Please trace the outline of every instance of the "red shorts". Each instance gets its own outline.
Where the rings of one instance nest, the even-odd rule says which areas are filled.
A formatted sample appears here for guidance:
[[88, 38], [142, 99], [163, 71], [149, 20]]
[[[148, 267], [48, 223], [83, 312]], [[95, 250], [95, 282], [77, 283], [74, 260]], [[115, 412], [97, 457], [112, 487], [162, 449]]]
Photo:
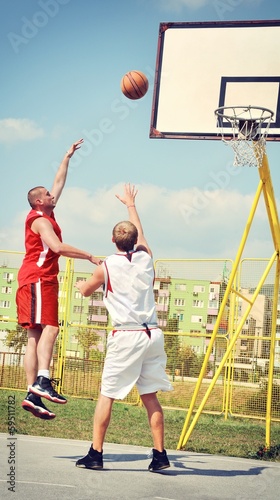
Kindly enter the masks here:
[[49, 325], [58, 327], [58, 282], [39, 282], [25, 285], [21, 287], [17, 290], [16, 299], [18, 320], [18, 324], [25, 328], [42, 330], [41, 325]]

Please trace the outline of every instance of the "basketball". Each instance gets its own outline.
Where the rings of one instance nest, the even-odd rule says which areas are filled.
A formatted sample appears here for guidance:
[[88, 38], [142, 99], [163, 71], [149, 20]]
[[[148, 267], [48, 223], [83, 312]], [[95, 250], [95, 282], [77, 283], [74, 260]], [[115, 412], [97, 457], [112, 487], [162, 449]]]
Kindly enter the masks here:
[[141, 98], [147, 93], [149, 85], [147, 77], [140, 71], [133, 70], [133, 71], [128, 72], [122, 77], [121, 84], [121, 90], [126, 97], [133, 100], [136, 100]]

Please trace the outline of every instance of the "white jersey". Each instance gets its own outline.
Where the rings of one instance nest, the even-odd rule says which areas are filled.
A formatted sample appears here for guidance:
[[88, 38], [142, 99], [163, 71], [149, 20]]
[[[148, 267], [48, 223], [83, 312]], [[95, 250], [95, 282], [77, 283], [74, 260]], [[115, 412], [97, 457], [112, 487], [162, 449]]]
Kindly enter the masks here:
[[121, 252], [110, 256], [103, 262], [105, 282], [104, 285], [104, 303], [111, 317], [113, 327], [123, 327], [123, 329], [135, 329], [145, 323], [149, 326], [153, 325], [157, 325], [157, 319], [153, 289], [154, 273], [153, 260], [147, 252], [135, 250], [127, 253]]

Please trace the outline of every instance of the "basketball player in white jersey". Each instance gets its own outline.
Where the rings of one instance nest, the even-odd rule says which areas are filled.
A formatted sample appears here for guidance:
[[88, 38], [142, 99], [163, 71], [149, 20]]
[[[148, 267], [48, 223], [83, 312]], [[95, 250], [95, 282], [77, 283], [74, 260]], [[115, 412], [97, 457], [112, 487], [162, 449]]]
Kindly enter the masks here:
[[87, 455], [76, 462], [76, 466], [92, 469], [103, 469], [103, 444], [111, 416], [112, 406], [115, 399], [124, 399], [135, 384], [146, 409], [153, 440], [153, 458], [147, 470], [156, 471], [171, 467], [164, 446], [164, 418], [162, 408], [157, 398], [157, 390], [168, 391], [173, 389], [166, 374], [166, 355], [164, 349], [164, 339], [162, 331], [158, 328], [153, 289], [154, 277], [154, 270], [151, 251], [144, 236], [143, 229], [135, 206], [136, 188], [127, 184], [124, 188], [124, 195], [116, 197], [128, 208], [129, 221], [120, 222], [114, 227], [112, 239], [116, 246], [117, 253], [110, 256], [98, 267], [87, 281], [79, 281], [76, 286], [84, 296], [89, 296], [102, 285], [104, 292], [103, 301], [111, 317], [113, 329], [108, 335], [106, 356], [102, 378], [101, 390], [94, 415], [92, 444]]

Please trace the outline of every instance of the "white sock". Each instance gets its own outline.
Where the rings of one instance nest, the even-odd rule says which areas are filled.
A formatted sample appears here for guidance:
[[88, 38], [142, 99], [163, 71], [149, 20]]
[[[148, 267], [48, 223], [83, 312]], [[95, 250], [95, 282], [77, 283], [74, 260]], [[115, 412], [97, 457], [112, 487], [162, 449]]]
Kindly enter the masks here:
[[46, 378], [50, 379], [50, 375], [49, 370], [43, 369], [45, 370], [39, 370], [38, 373], [38, 377], [41, 376], [45, 377]]

